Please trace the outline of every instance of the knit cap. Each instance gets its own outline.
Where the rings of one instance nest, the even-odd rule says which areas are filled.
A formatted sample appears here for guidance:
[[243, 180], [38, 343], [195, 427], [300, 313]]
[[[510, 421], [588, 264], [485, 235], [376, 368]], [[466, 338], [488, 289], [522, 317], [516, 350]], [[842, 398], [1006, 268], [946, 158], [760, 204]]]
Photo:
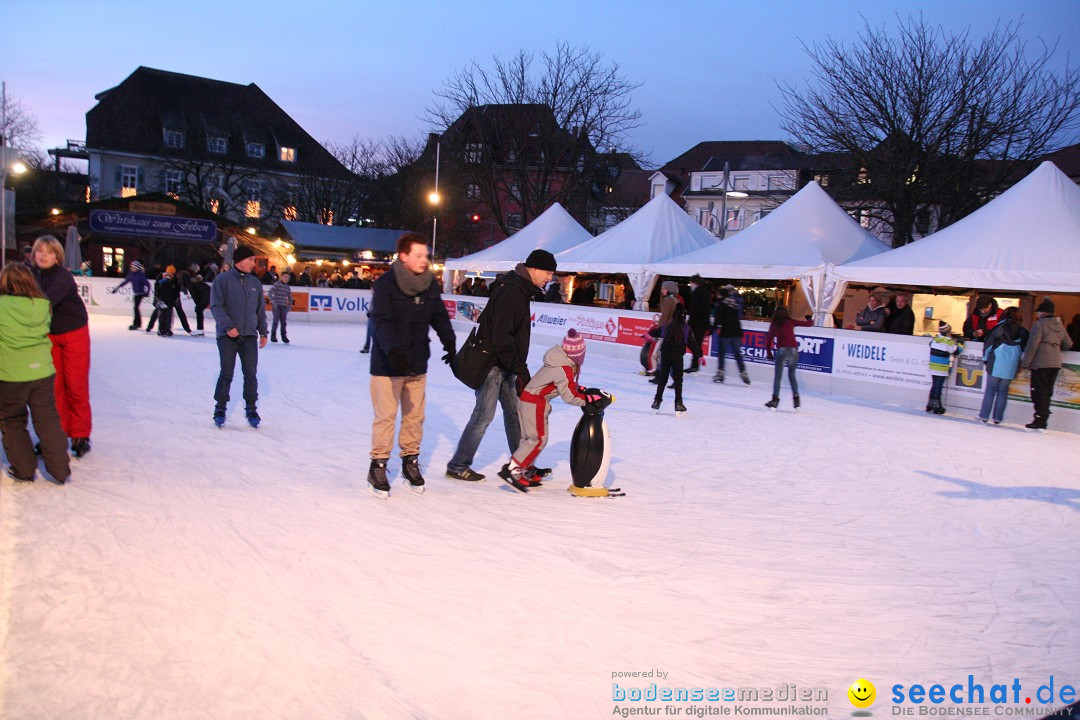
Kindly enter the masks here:
[[143, 266], [141, 262], [136, 260], [131, 263], [130, 267], [132, 271], [143, 271]]
[[562, 347], [566, 354], [574, 363], [580, 367], [583, 363], [586, 351], [586, 344], [584, 339], [575, 329], [570, 328], [562, 343]]
[[668, 280], [663, 282], [661, 286], [663, 290], [667, 290], [671, 294], [678, 294], [678, 283], [672, 280]]
[[1044, 297], [1040, 304], [1036, 307], [1037, 312], [1051, 314], [1055, 313], [1055, 306], [1052, 300], [1048, 297]]
[[947, 335], [951, 333], [951, 325], [945, 321], [941, 320], [943, 321], [939, 321], [939, 327], [938, 332], [942, 335]]

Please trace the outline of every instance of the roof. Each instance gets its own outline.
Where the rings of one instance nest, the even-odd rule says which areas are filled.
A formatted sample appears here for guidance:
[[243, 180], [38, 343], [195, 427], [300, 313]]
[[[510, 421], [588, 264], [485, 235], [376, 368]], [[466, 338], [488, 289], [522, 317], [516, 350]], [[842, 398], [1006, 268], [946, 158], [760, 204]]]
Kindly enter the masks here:
[[[96, 95], [98, 102], [86, 115], [88, 149], [120, 151], [143, 155], [189, 159], [222, 160], [268, 171], [336, 176], [349, 173], [335, 157], [313, 138], [254, 83], [244, 85], [144, 67], [139, 67], [120, 84]], [[225, 135], [229, 149], [224, 156], [209, 153], [206, 139], [213, 135]], [[166, 146], [164, 135], [166, 129], [182, 132], [185, 136], [183, 149]], [[246, 147], [248, 142], [264, 144], [266, 153], [263, 159], [248, 158]], [[295, 162], [282, 162], [277, 151], [282, 146], [296, 149]]]
[[1080, 143], [1062, 148], [1056, 151], [1043, 156], [1042, 160], [1047, 160], [1053, 162], [1058, 168], [1075, 182], [1080, 183]]
[[709, 278], [777, 279], [798, 277], [826, 263], [839, 264], [879, 254], [888, 250], [888, 246], [862, 227], [826, 194], [817, 182], [812, 181], [764, 218], [730, 238], [701, 250], [650, 265], [649, 269], [670, 276], [687, 276], [696, 273]]
[[[690, 173], [703, 170], [710, 165], [709, 169], [722, 169], [725, 161], [731, 164], [732, 169], [792, 169], [802, 167], [798, 162], [805, 163], [810, 156], [798, 150], [786, 142], [778, 140], [741, 140], [739, 141], [705, 141], [700, 143], [663, 165], [659, 170], [677, 185], [674, 195], [679, 196], [689, 187]], [[769, 167], [753, 168], [744, 163], [752, 158], [760, 162], [769, 162]]]
[[489, 248], [464, 257], [446, 260], [446, 268], [453, 270], [482, 270], [505, 271], [513, 269], [517, 263], [523, 262], [533, 250], [542, 249], [555, 254], [579, 245], [592, 239], [592, 235], [573, 219], [559, 203], [555, 203], [517, 233]]
[[346, 251], [358, 251], [369, 250], [377, 252], [395, 252], [398, 239], [409, 231], [403, 230], [333, 226], [295, 221], [281, 221], [274, 234], [281, 237], [286, 237], [300, 249], [306, 250], [319, 249]]
[[1080, 188], [1052, 163], [1047, 160], [1024, 179], [983, 207], [957, 222], [927, 237], [882, 254], [834, 268], [837, 277], [852, 282], [1009, 290], [1075, 293], [1080, 286]]

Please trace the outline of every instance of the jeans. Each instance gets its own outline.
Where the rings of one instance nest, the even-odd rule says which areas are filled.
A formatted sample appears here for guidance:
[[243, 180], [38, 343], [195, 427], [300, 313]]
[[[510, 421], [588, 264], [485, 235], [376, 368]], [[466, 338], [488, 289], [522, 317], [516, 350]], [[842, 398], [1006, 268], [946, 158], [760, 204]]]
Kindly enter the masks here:
[[225, 407], [230, 399], [230, 389], [233, 379], [237, 356], [239, 356], [243, 375], [243, 397], [247, 407], [254, 408], [258, 398], [256, 373], [257, 369], [259, 337], [255, 335], [232, 338], [226, 335], [217, 337], [220, 362], [220, 373], [217, 381], [214, 398], [219, 406]]
[[929, 399], [932, 401], [941, 401], [943, 388], [947, 379], [947, 375], [932, 375], [931, 378], [932, 385], [930, 390]]
[[741, 352], [742, 344], [742, 337], [721, 337], [717, 336], [718, 350], [718, 371], [724, 371], [726, 355], [729, 351], [733, 354], [740, 373], [746, 372], [745, 363]]
[[676, 405], [683, 402], [683, 376], [684, 370], [682, 366], [683, 352], [666, 352], [662, 351], [656, 377], [657, 381], [657, 387], [654, 400], [662, 400], [669, 376], [673, 379]]
[[1003, 420], [1004, 411], [1008, 400], [1008, 393], [1011, 379], [999, 378], [986, 374], [987, 382], [979, 415], [979, 419], [986, 420], [992, 418], [997, 424]]
[[520, 444], [521, 429], [518, 414], [519, 399], [517, 395], [515, 374], [497, 366], [492, 368], [484, 382], [475, 392], [475, 406], [463, 432], [455, 452], [447, 467], [449, 471], [459, 473], [470, 467], [474, 460], [476, 452], [487, 428], [494, 416], [497, 403], [502, 405], [504, 427], [510, 453], [514, 453]]
[[280, 323], [281, 336], [283, 340], [287, 341], [287, 315], [290, 309], [288, 305], [272, 305], [272, 317], [271, 338], [276, 339], [279, 325]]
[[796, 377], [796, 368], [798, 360], [798, 352], [797, 348], [782, 347], [784, 348], [777, 348], [774, 354], [774, 374], [773, 397], [779, 397], [782, 376], [785, 365], [788, 370], [788, 377], [793, 396], [799, 395], [798, 387]]
[[373, 323], [371, 320], [369, 314], [368, 320], [366, 326], [366, 339], [365, 344], [363, 350], [368, 352], [370, 349], [371, 343], [373, 335]]
[[1034, 407], [1034, 423], [1045, 429], [1050, 413], [1050, 401], [1052, 397], [1054, 387], [1060, 368], [1039, 368], [1030, 370], [1031, 396]]
[[140, 328], [142, 324], [142, 319], [140, 309], [140, 305], [143, 299], [147, 297], [147, 294], [135, 294], [133, 297], [133, 321], [132, 323], [133, 327]]
[[196, 329], [200, 331], [204, 330], [204, 313], [208, 306], [209, 305], [204, 305], [196, 304], [195, 307]]

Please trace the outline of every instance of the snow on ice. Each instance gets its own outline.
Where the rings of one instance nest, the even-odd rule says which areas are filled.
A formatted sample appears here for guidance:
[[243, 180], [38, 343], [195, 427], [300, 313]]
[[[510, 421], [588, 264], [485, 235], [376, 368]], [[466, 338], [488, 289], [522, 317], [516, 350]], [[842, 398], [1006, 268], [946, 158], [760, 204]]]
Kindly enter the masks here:
[[[580, 411], [556, 404], [550, 444], [540, 461], [555, 471], [542, 490], [521, 496], [494, 475], [509, 454], [498, 416], [485, 436], [475, 466], [489, 481], [473, 485], [442, 478], [473, 398], [436, 359], [430, 367], [422, 462], [429, 484], [424, 496], [403, 491], [396, 457], [390, 461], [392, 498], [384, 503], [365, 492], [371, 419], [363, 326], [293, 324], [292, 346], [271, 345], [260, 353], [260, 430], [243, 422], [239, 372], [227, 425], [219, 431], [211, 423], [217, 356], [213, 338], [160, 338], [126, 330], [125, 317], [92, 317], [94, 450], [74, 466], [70, 485], [0, 483], [0, 718], [604, 718], [632, 706], [709, 713], [724, 702], [617, 702], [614, 688], [789, 688], [827, 691], [815, 708], [846, 717], [853, 710], [846, 689], [859, 677], [877, 684], [877, 716], [888, 715], [891, 685], [1019, 682], [1029, 691], [1049, 681], [1080, 686], [1080, 481], [1075, 434], [1031, 434], [1016, 426], [987, 427], [973, 418], [806, 394], [797, 414], [785, 389], [780, 413], [766, 411], [767, 382], [715, 384], [706, 373], [687, 377], [687, 416], [675, 418], [669, 389], [660, 416], [649, 410], [652, 390], [634, 362], [593, 352], [586, 358], [582, 380], [618, 396], [607, 417], [614, 449], [611, 481], [629, 492], [620, 500], [579, 499], [567, 494], [569, 438]], [[547, 347], [533, 344], [531, 365]]]

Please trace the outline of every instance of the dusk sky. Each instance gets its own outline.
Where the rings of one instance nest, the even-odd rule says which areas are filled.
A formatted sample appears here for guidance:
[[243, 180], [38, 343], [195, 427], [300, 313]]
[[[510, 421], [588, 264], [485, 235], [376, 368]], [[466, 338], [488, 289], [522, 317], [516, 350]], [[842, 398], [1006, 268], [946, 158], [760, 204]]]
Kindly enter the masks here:
[[444, 79], [474, 60], [489, 66], [493, 55], [508, 57], [520, 50], [552, 51], [558, 41], [587, 46], [620, 65], [627, 80], [645, 83], [633, 96], [644, 122], [630, 140], [659, 165], [704, 140], [785, 139], [779, 128], [777, 81], [804, 84], [810, 66], [801, 46], [834, 38], [852, 42], [862, 28], [861, 12], [872, 25], [896, 27], [896, 16], [921, 13], [932, 23], [982, 36], [998, 22], [1022, 19], [1021, 34], [1033, 48], [1058, 43], [1054, 67], [1080, 63], [1080, 0], [960, 0], [871, 2], [824, 0], [813, 2], [689, 3], [554, 1], [530, 4], [479, 0], [462, 3], [312, 1], [306, 2], [139, 4], [129, 2], [9, 1], [3, 3], [4, 44], [0, 45], [0, 79], [7, 82], [7, 91], [37, 117], [45, 148], [85, 137], [85, 113], [95, 104], [94, 95], [118, 84], [140, 65], [244, 84], [256, 83], [317, 140], [341, 143], [355, 135], [375, 139], [396, 133], [415, 137], [431, 129], [420, 119]]

